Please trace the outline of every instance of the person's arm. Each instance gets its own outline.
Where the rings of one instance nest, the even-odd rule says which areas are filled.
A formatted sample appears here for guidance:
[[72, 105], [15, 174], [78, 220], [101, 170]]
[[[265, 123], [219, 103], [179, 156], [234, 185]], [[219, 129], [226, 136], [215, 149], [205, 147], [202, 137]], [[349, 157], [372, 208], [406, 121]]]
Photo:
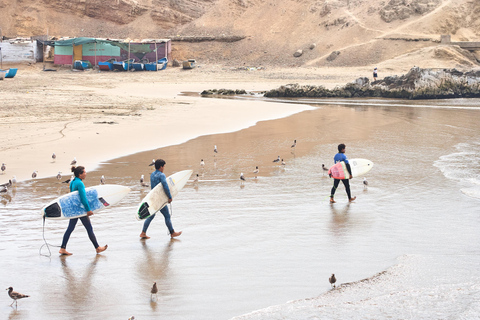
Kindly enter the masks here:
[[83, 183], [78, 183], [78, 189], [77, 189], [82, 203], [87, 212], [88, 217], [89, 216], [93, 214], [87, 200], [85, 187]]
[[163, 173], [160, 178], [160, 183], [161, 181], [164, 190], [166, 194], [169, 199], [169, 204], [172, 200], [172, 197], [170, 191], [166, 178], [166, 177]]
[[345, 162], [347, 170], [350, 175], [350, 178], [349, 179], [353, 178], [353, 176], [351, 171], [351, 167], [347, 158], [346, 155], [343, 155], [344, 157], [343, 161]]

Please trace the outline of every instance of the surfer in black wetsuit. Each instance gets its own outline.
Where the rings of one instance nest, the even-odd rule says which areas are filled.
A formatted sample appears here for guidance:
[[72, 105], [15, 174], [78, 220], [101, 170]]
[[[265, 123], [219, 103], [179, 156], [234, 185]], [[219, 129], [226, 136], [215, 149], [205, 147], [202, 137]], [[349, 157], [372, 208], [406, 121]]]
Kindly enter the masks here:
[[336, 190], [338, 186], [340, 181], [344, 184], [349, 201], [350, 202], [354, 201], [357, 197], [351, 197], [350, 187], [349, 185], [349, 181], [353, 176], [351, 172], [350, 164], [349, 163], [347, 158], [345, 154], [345, 150], [346, 148], [345, 144], [339, 144], [338, 147], [338, 151], [339, 151], [334, 157], [334, 163], [337, 163], [343, 161], [345, 162], [349, 175], [350, 173], [350, 178], [348, 179], [334, 179], [334, 184], [331, 190], [330, 201], [330, 203], [335, 203], [334, 196]]
[[86, 196], [85, 187], [83, 181], [86, 177], [87, 172], [83, 166], [76, 167], [72, 167], [72, 171], [75, 175], [75, 179], [70, 182], [70, 192], [78, 191], [79, 196], [81, 201], [87, 212], [87, 216], [85, 216], [78, 218], [74, 218], [69, 220], [69, 225], [64, 235], [60, 251], [58, 252], [62, 255], [71, 255], [71, 253], [66, 250], [66, 248], [69, 238], [75, 227], [79, 219], [80, 219], [85, 228], [90, 239], [96, 250], [97, 254], [106, 250], [108, 245], [102, 246], [104, 247], [98, 245], [90, 220], [89, 216], [95, 214], [91, 210]]

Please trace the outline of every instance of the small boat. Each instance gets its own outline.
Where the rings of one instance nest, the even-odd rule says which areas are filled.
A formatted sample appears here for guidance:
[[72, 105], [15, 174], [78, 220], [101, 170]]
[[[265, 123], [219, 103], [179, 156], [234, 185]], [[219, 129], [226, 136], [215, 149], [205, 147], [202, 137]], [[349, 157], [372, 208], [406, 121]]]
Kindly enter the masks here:
[[160, 59], [156, 62], [152, 62], [147, 64], [145, 64], [145, 70], [150, 71], [157, 71], [164, 70], [167, 66], [168, 60], [165, 56], [165, 58]]
[[196, 67], [196, 60], [194, 59], [187, 59], [189, 60], [183, 61], [183, 69], [192, 69]]
[[117, 61], [115, 60], [117, 59], [113, 58], [103, 62], [98, 62], [98, 66], [100, 70], [106, 71], [110, 71], [113, 70], [113, 63]]
[[134, 63], [134, 59], [129, 59], [131, 60], [117, 61], [113, 62], [113, 69], [115, 70], [122, 71], [126, 71], [133, 68], [132, 65]]
[[73, 68], [76, 69], [81, 70], [85, 70], [93, 67], [90, 61], [88, 60], [76, 60], [75, 59]]
[[149, 60], [147, 59], [142, 59], [138, 62], [136, 62], [132, 63], [132, 68], [137, 71], [144, 71], [145, 69], [145, 64], [149, 63]]
[[0, 70], [0, 77], [1, 79], [6, 78], [13, 78], [16, 74], [18, 69], [16, 68], [9, 68], [11, 69], [4, 70]]

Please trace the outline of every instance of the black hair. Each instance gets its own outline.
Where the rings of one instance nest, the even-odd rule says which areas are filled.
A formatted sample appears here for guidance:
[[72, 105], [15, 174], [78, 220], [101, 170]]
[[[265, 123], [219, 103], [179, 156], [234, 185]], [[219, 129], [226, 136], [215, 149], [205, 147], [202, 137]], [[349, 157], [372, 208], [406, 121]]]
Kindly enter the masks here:
[[157, 159], [155, 162], [155, 169], [157, 169], [157, 170], [165, 165], [167, 163], [162, 159]]
[[342, 150], [346, 148], [345, 144], [341, 143], [343, 144], [339, 144], [338, 147], [338, 152], [342, 152]]
[[79, 175], [83, 173], [85, 169], [85, 167], [81, 166], [76, 166], [78, 167], [72, 166], [71, 170], [78, 179]]

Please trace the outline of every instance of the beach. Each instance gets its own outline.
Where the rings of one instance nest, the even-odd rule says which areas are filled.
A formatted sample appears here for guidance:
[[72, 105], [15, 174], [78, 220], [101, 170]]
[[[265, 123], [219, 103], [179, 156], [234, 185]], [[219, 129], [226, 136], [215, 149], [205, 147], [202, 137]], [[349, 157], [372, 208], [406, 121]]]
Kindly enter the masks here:
[[[365, 70], [291, 70], [237, 71], [211, 67], [188, 74], [178, 69], [138, 76], [134, 73], [44, 73], [31, 69], [22, 80], [20, 72], [16, 83], [0, 83], [7, 105], [1, 110], [6, 117], [0, 128], [5, 140], [0, 161], [8, 164], [1, 183], [16, 175], [20, 183], [1, 198], [0, 253], [2, 258], [0, 282], [32, 297], [18, 301], [18, 309], [9, 307], [10, 300], [5, 294], [0, 311], [13, 319], [82, 319], [90, 317], [151, 319], [158, 317], [173, 319], [262, 319], [349, 318], [439, 319], [478, 314], [478, 238], [479, 164], [480, 145], [478, 100], [405, 101], [380, 99], [292, 100], [273, 101], [253, 96], [236, 99], [201, 98], [197, 94], [205, 89], [224, 88], [263, 91], [293, 82], [329, 86], [342, 85], [360, 76]], [[53, 177], [60, 171], [68, 178], [69, 162], [74, 158], [88, 169], [86, 187], [96, 185], [103, 174], [109, 183], [129, 186], [133, 190], [119, 204], [91, 217], [100, 246], [109, 243], [108, 251], [96, 256], [82, 226], [77, 227], [68, 243], [72, 257], [58, 257], [57, 251], [68, 222], [47, 220], [43, 228], [40, 208], [69, 189]], [[142, 223], [135, 220], [134, 213], [139, 202], [149, 190], [138, 183], [141, 173], [149, 177], [151, 159], [166, 159], [166, 175], [189, 168], [200, 176], [198, 183], [189, 182], [171, 204], [174, 228], [184, 232], [177, 240], [171, 240], [160, 216], [151, 223], [148, 241], [139, 239]], [[338, 143], [346, 143], [348, 158], [367, 158], [376, 164], [367, 177], [370, 186], [365, 188], [360, 177], [350, 180], [356, 201], [349, 205], [342, 185], [338, 188], [334, 206], [328, 202], [332, 181], [323, 173], [321, 165], [331, 166]], [[338, 279], [336, 290], [331, 288], [327, 278], [334, 272]], [[160, 290], [152, 301], [150, 288], [155, 280]], [[271, 162], [279, 156], [287, 163], [283, 166]], [[32, 170], [38, 170], [40, 179], [30, 180]], [[242, 183], [239, 178], [242, 172], [247, 180]], [[252, 170], [260, 168], [257, 179]]]

